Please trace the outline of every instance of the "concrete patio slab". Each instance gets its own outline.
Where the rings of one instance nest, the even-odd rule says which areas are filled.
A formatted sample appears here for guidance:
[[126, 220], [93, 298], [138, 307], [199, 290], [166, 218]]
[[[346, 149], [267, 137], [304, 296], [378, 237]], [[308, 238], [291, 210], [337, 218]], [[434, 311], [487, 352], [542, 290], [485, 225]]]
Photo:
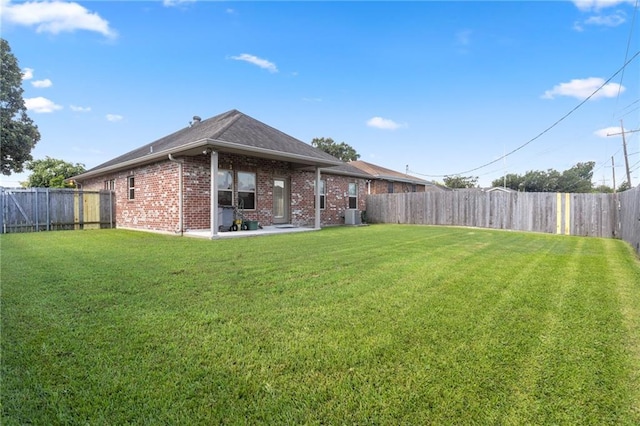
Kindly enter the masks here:
[[[300, 232], [316, 231], [318, 229], [310, 227], [301, 227], [288, 224], [279, 225], [265, 226], [260, 229], [254, 230], [244, 230], [219, 232], [213, 239], [222, 239], [235, 238], [250, 237], [266, 235], [282, 234]], [[211, 232], [208, 228], [201, 230], [193, 230], [185, 231], [184, 236], [202, 238], [211, 238]]]

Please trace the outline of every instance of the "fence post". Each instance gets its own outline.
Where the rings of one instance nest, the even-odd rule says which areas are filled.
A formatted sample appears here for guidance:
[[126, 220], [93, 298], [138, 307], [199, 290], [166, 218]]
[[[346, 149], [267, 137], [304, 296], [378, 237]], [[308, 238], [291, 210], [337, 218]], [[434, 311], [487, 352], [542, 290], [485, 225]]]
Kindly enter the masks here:
[[35, 221], [35, 227], [34, 231], [37, 232], [39, 231], [39, 215], [38, 194], [38, 189], [33, 187], [32, 192], [35, 191], [34, 201], [34, 205], [35, 213], [34, 211]]
[[79, 196], [78, 200], [79, 208], [78, 206], [79, 212], [79, 229], [84, 229], [84, 196], [82, 188], [79, 192]]
[[113, 191], [110, 190], [109, 193], [109, 205], [110, 223], [110, 228], [113, 228]]
[[5, 198], [6, 196], [4, 187], [0, 187], [0, 227], [2, 234], [6, 233], [5, 214]]
[[50, 232], [50, 192], [49, 188], [46, 188], [46, 230]]

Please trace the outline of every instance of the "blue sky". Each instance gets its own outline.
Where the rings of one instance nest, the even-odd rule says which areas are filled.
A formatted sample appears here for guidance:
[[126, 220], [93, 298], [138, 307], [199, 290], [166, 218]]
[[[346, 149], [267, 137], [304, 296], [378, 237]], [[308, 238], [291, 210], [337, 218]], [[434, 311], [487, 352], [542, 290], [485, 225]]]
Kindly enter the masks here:
[[[36, 160], [48, 156], [86, 165], [87, 169], [186, 126], [194, 115], [207, 118], [235, 108], [309, 144], [314, 137], [326, 137], [353, 145], [363, 160], [421, 177], [441, 182], [444, 175], [478, 176], [483, 187], [506, 173], [553, 169], [562, 171], [579, 162], [596, 161], [594, 183], [612, 185], [611, 155], [616, 161], [616, 184], [623, 180], [622, 137], [606, 135], [620, 131], [621, 118], [627, 131], [640, 129], [640, 20], [637, 1], [611, 1], [469, 2], [348, 2], [88, 1], [22, 2], [1, 0], [2, 37], [8, 41], [24, 73], [23, 88], [28, 110], [43, 136], [32, 154]], [[633, 185], [640, 183], [640, 132], [626, 134]], [[0, 180], [3, 186], [17, 186], [28, 174], [13, 175]], [[526, 145], [502, 160], [501, 156]]]

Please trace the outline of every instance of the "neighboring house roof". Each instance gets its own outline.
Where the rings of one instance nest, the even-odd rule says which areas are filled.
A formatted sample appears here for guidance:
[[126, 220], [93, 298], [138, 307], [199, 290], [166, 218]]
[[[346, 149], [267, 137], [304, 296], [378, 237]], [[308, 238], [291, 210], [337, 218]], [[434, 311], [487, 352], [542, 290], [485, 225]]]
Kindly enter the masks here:
[[422, 185], [433, 185], [433, 183], [416, 177], [405, 174], [363, 161], [359, 160], [349, 162], [348, 164], [353, 166], [378, 179]]
[[234, 109], [205, 120], [195, 117], [192, 125], [106, 162], [74, 178], [80, 180], [118, 169], [150, 163], [165, 158], [169, 155], [195, 155], [208, 148], [218, 151], [286, 161], [306, 166], [327, 167], [344, 164], [340, 160], [316, 148], [259, 121]]
[[485, 188], [477, 187], [473, 187], [471, 188], [455, 188], [452, 190], [459, 192], [502, 192], [507, 193], [518, 192], [514, 190], [509, 188], [497, 187]]
[[361, 178], [366, 179], [372, 179], [375, 177], [373, 175], [369, 174], [358, 168], [350, 164], [352, 163], [343, 163], [342, 165], [326, 168], [322, 168], [321, 171], [324, 174], [330, 174], [348, 176]]
[[484, 189], [485, 192], [503, 192], [507, 193], [518, 192], [510, 188], [500, 187], [492, 187], [490, 188]]

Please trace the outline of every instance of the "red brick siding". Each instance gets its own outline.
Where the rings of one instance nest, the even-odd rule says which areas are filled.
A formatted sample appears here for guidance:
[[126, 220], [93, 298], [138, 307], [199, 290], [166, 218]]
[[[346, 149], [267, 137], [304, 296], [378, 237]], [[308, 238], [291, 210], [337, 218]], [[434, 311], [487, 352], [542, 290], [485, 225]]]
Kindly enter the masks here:
[[[389, 193], [389, 186], [390, 182], [386, 180], [372, 179], [370, 184], [371, 188], [371, 194], [385, 194]], [[399, 193], [414, 192], [413, 188], [413, 184], [401, 182], [393, 182], [393, 193]], [[416, 192], [425, 192], [425, 185], [416, 185]]]
[[[179, 232], [179, 165], [166, 159], [156, 163], [102, 176], [82, 182], [84, 189], [98, 190], [103, 189], [105, 180], [115, 179], [116, 211], [116, 224], [120, 227], [173, 232]], [[243, 214], [246, 220], [256, 220], [262, 225], [273, 225], [273, 178], [286, 178], [290, 186], [290, 223], [300, 226], [313, 226], [315, 222], [315, 199], [314, 190], [315, 172], [294, 169], [286, 162], [227, 154], [218, 154], [218, 169], [233, 170], [234, 182], [234, 201], [237, 201], [237, 171], [256, 173], [256, 210], [244, 210]], [[201, 155], [192, 157], [183, 157], [183, 208], [184, 230], [195, 229], [210, 229], [210, 156]], [[326, 195], [325, 208], [321, 213], [321, 224], [326, 225], [344, 224], [344, 211], [348, 206], [348, 183], [358, 183], [358, 208], [364, 211], [366, 204], [367, 183], [361, 179], [323, 173], [321, 177], [326, 183]], [[135, 176], [135, 200], [128, 200], [128, 176]]]
[[[167, 160], [136, 168], [106, 175], [82, 182], [83, 189], [92, 190], [104, 189], [104, 180], [115, 180], [116, 218], [116, 225], [120, 227], [177, 232], [179, 220], [178, 187], [178, 165]], [[128, 199], [128, 176], [133, 176], [135, 182], [134, 197], [133, 201]]]

